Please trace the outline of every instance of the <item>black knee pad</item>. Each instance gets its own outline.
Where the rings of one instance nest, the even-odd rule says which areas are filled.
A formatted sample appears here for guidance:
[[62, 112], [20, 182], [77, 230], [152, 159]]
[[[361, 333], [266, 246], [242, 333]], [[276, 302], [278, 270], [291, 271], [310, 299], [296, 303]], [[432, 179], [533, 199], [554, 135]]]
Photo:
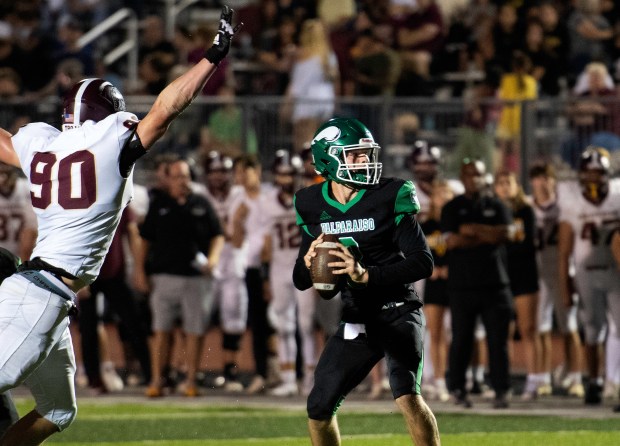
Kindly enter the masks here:
[[225, 350], [234, 351], [239, 351], [241, 335], [233, 334], [224, 334], [223, 337], [223, 347]]
[[316, 385], [315, 385], [309, 395], [307, 401], [307, 414], [310, 419], [322, 421], [331, 419], [336, 413], [346, 396], [342, 395], [338, 398], [333, 398], [334, 392]]

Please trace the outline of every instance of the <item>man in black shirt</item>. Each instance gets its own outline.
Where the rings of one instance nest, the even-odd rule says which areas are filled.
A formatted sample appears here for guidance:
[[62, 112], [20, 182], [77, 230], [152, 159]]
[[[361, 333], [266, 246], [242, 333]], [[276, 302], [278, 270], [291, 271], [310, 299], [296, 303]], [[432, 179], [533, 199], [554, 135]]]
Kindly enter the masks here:
[[307, 402], [310, 436], [314, 446], [340, 445], [340, 437], [335, 413], [345, 396], [360, 383], [381, 358], [386, 357], [393, 397], [403, 413], [412, 439], [419, 445], [439, 445], [440, 440], [435, 418], [420, 394], [421, 373], [423, 365], [423, 337], [425, 322], [421, 310], [422, 302], [413, 289], [412, 283], [430, 276], [433, 266], [432, 257], [424, 236], [414, 216], [420, 209], [412, 181], [390, 178], [380, 178], [382, 168], [377, 156], [379, 148], [368, 129], [356, 119], [335, 118], [325, 123], [318, 129], [311, 146], [315, 169], [328, 180], [298, 191], [294, 201], [302, 236], [302, 241], [293, 274], [294, 285], [302, 291], [313, 285], [309, 270], [317, 248], [326, 234], [337, 234], [339, 238], [338, 248], [330, 251], [342, 260], [327, 265], [347, 280], [341, 291], [344, 306], [341, 326], [327, 342], [315, 371], [315, 382]]
[[441, 230], [445, 234], [448, 251], [448, 289], [450, 300], [452, 327], [452, 340], [449, 357], [450, 389], [454, 392], [456, 403], [471, 407], [465, 388], [467, 367], [471, 357], [476, 319], [480, 315], [486, 330], [490, 364], [491, 383], [495, 393], [494, 408], [507, 407], [505, 395], [509, 387], [508, 330], [511, 314], [511, 296], [503, 242], [507, 241], [512, 220], [511, 213], [501, 201], [493, 196], [485, 179], [485, 164], [481, 161], [465, 160], [461, 168], [461, 179], [466, 193], [456, 197], [443, 207], [441, 219]]
[[152, 380], [146, 394], [150, 397], [162, 396], [162, 366], [167, 363], [166, 359], [169, 348], [170, 336], [175, 319], [180, 313], [186, 338], [187, 379], [185, 389], [185, 396], [197, 396], [197, 391], [195, 378], [199, 361], [199, 345], [208, 320], [212, 297], [208, 284], [208, 279], [218, 262], [224, 242], [224, 236], [217, 215], [205, 197], [192, 193], [190, 171], [187, 161], [180, 159], [168, 164], [168, 194], [161, 193], [151, 204], [140, 230], [143, 241], [143, 257], [137, 266], [137, 273], [142, 277], [137, 281], [145, 283], [147, 271], [152, 282], [151, 305], [153, 316], [152, 326], [155, 335], [152, 356]]

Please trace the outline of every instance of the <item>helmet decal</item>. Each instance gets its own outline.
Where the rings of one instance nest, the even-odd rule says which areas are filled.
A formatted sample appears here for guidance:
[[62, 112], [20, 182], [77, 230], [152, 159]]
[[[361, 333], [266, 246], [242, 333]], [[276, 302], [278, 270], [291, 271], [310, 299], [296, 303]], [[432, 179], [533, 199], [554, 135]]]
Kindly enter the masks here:
[[332, 142], [337, 140], [341, 136], [341, 131], [338, 127], [334, 126], [330, 126], [320, 131], [313, 139], [313, 141], [324, 140], [328, 142]]

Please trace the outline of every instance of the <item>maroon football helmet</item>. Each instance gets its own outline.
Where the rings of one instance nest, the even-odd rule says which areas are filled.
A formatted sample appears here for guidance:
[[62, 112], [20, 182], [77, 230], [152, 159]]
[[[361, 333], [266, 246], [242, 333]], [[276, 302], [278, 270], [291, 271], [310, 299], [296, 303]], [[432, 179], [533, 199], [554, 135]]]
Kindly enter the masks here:
[[272, 165], [272, 172], [275, 174], [289, 175], [293, 175], [300, 174], [302, 170], [303, 164], [302, 160], [298, 155], [294, 154], [290, 154], [287, 150], [281, 149], [276, 151], [274, 161]]
[[79, 127], [87, 120], [98, 122], [110, 115], [120, 111], [125, 111], [125, 101], [119, 90], [109, 82], [102, 79], [92, 78], [82, 80], [73, 86], [65, 95], [63, 104], [62, 127], [63, 131]]
[[206, 156], [203, 164], [204, 170], [207, 174], [217, 171], [229, 172], [232, 171], [233, 166], [233, 162], [231, 158], [222, 154], [218, 151], [212, 150]]

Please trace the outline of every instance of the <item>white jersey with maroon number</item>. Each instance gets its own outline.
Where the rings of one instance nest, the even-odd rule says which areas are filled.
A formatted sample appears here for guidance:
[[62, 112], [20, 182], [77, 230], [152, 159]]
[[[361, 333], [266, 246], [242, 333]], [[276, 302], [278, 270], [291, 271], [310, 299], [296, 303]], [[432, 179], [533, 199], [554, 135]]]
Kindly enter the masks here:
[[539, 264], [539, 274], [541, 278], [547, 281], [557, 281], [558, 273], [558, 232], [560, 209], [557, 200], [544, 206], [540, 206], [532, 200], [536, 219], [536, 245]]
[[560, 201], [560, 221], [568, 222], [572, 226], [574, 233], [574, 247], [573, 252], [574, 260], [577, 271], [601, 271], [615, 267], [610, 247], [611, 240], [613, 233], [620, 225], [620, 183], [617, 179], [610, 182], [610, 190], [606, 199], [599, 205], [592, 204], [582, 196], [578, 183], [560, 183], [558, 193]]
[[20, 251], [19, 240], [21, 231], [25, 229], [32, 229], [36, 230], [37, 226], [36, 218], [30, 200], [30, 188], [27, 180], [23, 178], [18, 178], [12, 191], [9, 196], [0, 195], [0, 246], [19, 256]]
[[279, 271], [284, 268], [290, 269], [291, 274], [286, 277], [292, 282], [292, 272], [299, 250], [301, 239], [300, 229], [296, 222], [296, 214], [292, 202], [288, 203], [282, 202], [277, 189], [271, 190], [271, 199], [267, 200], [264, 211], [267, 218], [267, 224], [270, 231], [272, 243], [271, 263], [273, 268]]
[[136, 115], [126, 112], [118, 112], [97, 123], [88, 121], [78, 128], [62, 132], [44, 123], [35, 123], [24, 126], [11, 140], [24, 172], [30, 183], [31, 201], [38, 220], [38, 239], [32, 255], [66, 271], [88, 284], [96, 279], [111, 242], [123, 209], [132, 198], [132, 174], [127, 179], [121, 176], [119, 165], [120, 152], [126, 141], [133, 133], [137, 120]]

